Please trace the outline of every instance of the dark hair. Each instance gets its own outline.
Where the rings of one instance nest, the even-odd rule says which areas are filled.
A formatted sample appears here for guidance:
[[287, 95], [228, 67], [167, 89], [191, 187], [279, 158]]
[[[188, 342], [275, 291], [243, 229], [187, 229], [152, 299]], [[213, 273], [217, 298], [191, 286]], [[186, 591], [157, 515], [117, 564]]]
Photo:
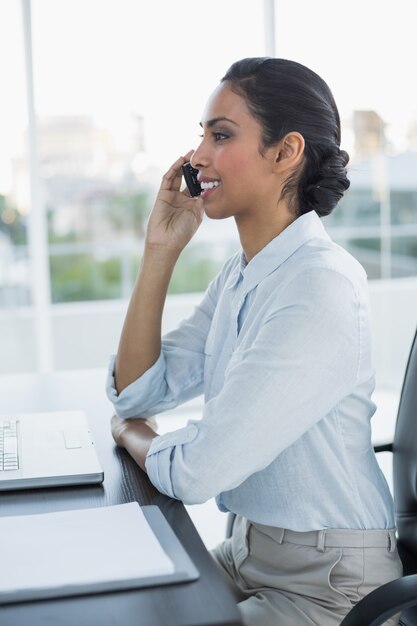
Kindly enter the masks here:
[[243, 59], [234, 63], [221, 80], [230, 82], [232, 90], [245, 98], [250, 111], [263, 127], [262, 149], [270, 147], [291, 131], [298, 131], [305, 139], [304, 161], [301, 171], [288, 178], [282, 194], [290, 197], [290, 207], [299, 215], [314, 210], [320, 217], [330, 214], [348, 188], [350, 183], [347, 177], [346, 166], [349, 160], [348, 154], [340, 148], [341, 135], [339, 114], [332, 93], [324, 80], [314, 72], [301, 64], [290, 60], [265, 57]]

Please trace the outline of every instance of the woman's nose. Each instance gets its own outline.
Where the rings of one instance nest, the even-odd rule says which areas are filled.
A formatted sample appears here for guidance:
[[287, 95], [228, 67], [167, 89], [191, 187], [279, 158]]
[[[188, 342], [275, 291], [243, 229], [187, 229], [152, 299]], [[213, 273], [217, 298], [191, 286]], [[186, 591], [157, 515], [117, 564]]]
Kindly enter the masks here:
[[204, 147], [204, 140], [200, 144], [194, 152], [190, 160], [191, 165], [198, 170], [207, 166], [207, 155], [206, 151]]

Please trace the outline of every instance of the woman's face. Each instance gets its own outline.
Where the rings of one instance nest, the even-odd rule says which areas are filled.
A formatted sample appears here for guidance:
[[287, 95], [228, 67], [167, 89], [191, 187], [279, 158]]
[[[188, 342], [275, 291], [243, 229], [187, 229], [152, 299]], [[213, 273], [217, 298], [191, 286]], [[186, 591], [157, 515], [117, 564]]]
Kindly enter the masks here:
[[272, 201], [276, 207], [277, 199], [276, 178], [273, 174], [272, 166], [276, 153], [276, 148], [266, 150], [261, 154], [261, 145], [262, 129], [260, 124], [248, 110], [245, 99], [231, 90], [230, 85], [226, 82], [220, 84], [210, 98], [206, 106], [201, 124], [203, 129], [202, 141], [191, 158], [192, 165], [200, 171], [198, 177], [203, 189], [202, 196], [205, 212], [209, 217], [218, 219], [233, 216], [255, 215], [261, 208], [263, 212]]

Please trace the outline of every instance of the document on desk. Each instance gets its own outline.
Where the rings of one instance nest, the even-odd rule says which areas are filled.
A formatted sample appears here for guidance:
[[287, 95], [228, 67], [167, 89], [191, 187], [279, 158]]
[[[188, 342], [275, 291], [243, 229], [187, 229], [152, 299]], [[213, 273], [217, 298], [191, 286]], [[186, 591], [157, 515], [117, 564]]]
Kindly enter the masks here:
[[[119, 505], [52, 513], [0, 518], [0, 534], [1, 539], [0, 558], [0, 603], [118, 590], [167, 583], [176, 582], [175, 565], [155, 535], [141, 508], [136, 502]], [[154, 509], [153, 514], [158, 513], [161, 518], [160, 523], [167, 526], [175, 540], [179, 543], [157, 506], [145, 507], [145, 509]]]

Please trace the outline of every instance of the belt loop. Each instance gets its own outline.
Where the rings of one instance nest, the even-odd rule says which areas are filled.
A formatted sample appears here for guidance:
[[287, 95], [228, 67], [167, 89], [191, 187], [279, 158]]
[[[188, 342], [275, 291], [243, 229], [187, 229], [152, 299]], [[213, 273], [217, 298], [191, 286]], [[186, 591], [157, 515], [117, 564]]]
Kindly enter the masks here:
[[326, 531], [324, 530], [320, 530], [319, 532], [318, 530], [317, 545], [317, 550], [321, 552], [324, 552], [325, 550], [325, 539]]
[[396, 538], [395, 529], [389, 529], [388, 533], [389, 535], [389, 544], [388, 551], [390, 552], [394, 552], [396, 547], [396, 542], [397, 544]]
[[285, 529], [283, 528], [277, 528], [278, 533], [277, 536], [277, 542], [280, 544], [282, 544], [284, 539], [285, 531]]

